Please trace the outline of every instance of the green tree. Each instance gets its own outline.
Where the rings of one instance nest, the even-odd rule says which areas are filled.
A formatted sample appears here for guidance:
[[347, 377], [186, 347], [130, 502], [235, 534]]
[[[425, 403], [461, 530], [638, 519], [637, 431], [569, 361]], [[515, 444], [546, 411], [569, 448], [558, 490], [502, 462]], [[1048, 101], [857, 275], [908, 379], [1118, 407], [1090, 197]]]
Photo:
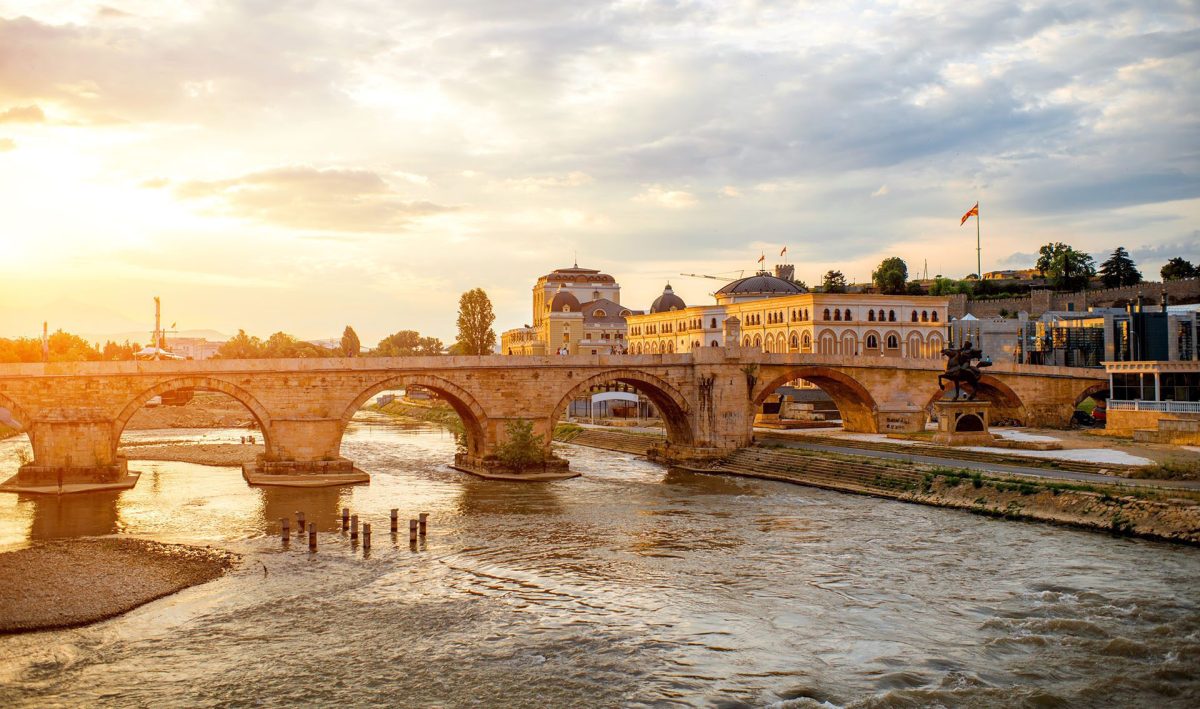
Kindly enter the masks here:
[[238, 333], [220, 346], [217, 351], [215, 357], [223, 359], [254, 359], [263, 357], [264, 344], [260, 338], [247, 335], [244, 330], [239, 329]]
[[440, 339], [434, 337], [422, 336], [415, 330], [402, 330], [385, 337], [370, 354], [374, 356], [391, 357], [439, 355], [443, 353], [444, 347]]
[[110, 341], [106, 342], [101, 352], [103, 360], [112, 361], [125, 361], [133, 359], [133, 353], [139, 349], [127, 340], [122, 344]]
[[1107, 260], [1102, 263], [1099, 271], [1101, 279], [1106, 287], [1111, 288], [1134, 285], [1142, 282], [1142, 275], [1124, 247], [1118, 246]]
[[1186, 279], [1200, 277], [1200, 271], [1190, 262], [1180, 257], [1173, 257], [1164, 265], [1160, 271], [1160, 275], [1164, 281], [1168, 281]]
[[1086, 287], [1091, 277], [1096, 274], [1092, 257], [1084, 252], [1077, 251], [1068, 245], [1060, 242], [1047, 243], [1039, 249], [1039, 256], [1036, 267], [1043, 276], [1048, 278], [1055, 288], [1070, 290], [1082, 290]]
[[492, 305], [486, 293], [479, 287], [466, 292], [461, 295], [457, 322], [458, 330], [458, 343], [463, 354], [472, 355], [483, 355], [490, 354], [495, 346], [496, 335], [492, 327], [495, 317]]
[[344, 330], [340, 343], [341, 347], [341, 352], [344, 356], [351, 357], [355, 357], [359, 356], [361, 349], [361, 343], [355, 331], [348, 324]]
[[847, 289], [847, 283], [845, 277], [840, 270], [829, 270], [824, 275], [822, 281], [822, 291], [826, 293], [845, 293]]
[[872, 274], [872, 282], [880, 293], [896, 295], [905, 293], [908, 274], [907, 264], [899, 257], [890, 257], [881, 262], [877, 269]]
[[922, 285], [917, 281], [911, 281], [907, 284], [905, 293], [908, 295], [925, 295], [925, 291]]
[[545, 459], [545, 449], [543, 436], [534, 434], [532, 422], [523, 419], [509, 421], [506, 425], [506, 441], [497, 447], [496, 454], [501, 462], [514, 468], [522, 468], [530, 465], [542, 463]]

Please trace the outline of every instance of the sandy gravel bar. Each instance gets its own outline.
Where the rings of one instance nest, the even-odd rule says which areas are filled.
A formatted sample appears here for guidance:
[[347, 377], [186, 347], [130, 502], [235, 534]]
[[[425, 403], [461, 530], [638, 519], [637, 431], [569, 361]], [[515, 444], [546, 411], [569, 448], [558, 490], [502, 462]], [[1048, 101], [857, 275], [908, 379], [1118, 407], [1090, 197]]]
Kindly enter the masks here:
[[214, 466], [240, 466], [245, 463], [254, 463], [259, 454], [265, 453], [265, 447], [261, 445], [168, 443], [148, 445], [122, 446], [119, 452], [131, 460], [150, 460], [175, 461]]
[[116, 616], [159, 598], [219, 577], [237, 561], [237, 555], [225, 551], [125, 538], [59, 540], [43, 543], [24, 549], [0, 554], [0, 633], [13, 633], [83, 625]]

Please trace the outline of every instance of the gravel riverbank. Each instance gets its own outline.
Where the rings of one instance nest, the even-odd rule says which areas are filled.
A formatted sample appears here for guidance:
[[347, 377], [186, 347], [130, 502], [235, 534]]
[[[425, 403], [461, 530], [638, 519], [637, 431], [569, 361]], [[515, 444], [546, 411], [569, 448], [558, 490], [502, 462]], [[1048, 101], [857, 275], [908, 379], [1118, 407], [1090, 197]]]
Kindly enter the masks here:
[[144, 445], [123, 445], [119, 451], [123, 455], [132, 460], [177, 461], [203, 465], [224, 466], [238, 466], [255, 461], [258, 455], [265, 452], [264, 445], [210, 443], [202, 444], [166, 442], [168, 443], [151, 443]]
[[238, 556], [225, 551], [125, 538], [86, 538], [48, 542], [0, 555], [0, 633], [13, 633], [83, 625], [119, 615], [151, 601], [218, 577], [233, 566]]

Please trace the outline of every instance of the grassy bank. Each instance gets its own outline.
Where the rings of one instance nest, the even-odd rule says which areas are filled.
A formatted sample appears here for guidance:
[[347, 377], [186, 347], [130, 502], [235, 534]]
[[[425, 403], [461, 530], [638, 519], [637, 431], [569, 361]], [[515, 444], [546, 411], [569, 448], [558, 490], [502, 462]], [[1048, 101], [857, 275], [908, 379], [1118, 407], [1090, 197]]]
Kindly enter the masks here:
[[385, 414], [394, 418], [415, 423], [425, 423], [444, 426], [458, 437], [465, 435], [463, 424], [459, 416], [449, 405], [442, 402], [433, 402], [429, 404], [419, 404], [408, 402], [398, 398], [382, 406], [373, 404], [365, 407], [369, 410]]

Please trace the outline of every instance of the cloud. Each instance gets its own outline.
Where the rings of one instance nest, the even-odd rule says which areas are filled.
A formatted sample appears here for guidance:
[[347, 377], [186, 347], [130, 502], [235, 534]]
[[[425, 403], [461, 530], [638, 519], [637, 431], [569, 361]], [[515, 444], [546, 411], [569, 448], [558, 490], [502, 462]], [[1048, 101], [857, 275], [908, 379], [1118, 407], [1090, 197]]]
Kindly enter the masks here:
[[885, 184], [878, 188], [878, 189], [871, 193], [872, 198], [886, 196], [889, 192], [889, 187]]
[[0, 123], [40, 123], [45, 122], [46, 117], [42, 109], [36, 105], [27, 105], [25, 106], [16, 106], [0, 112]]
[[11, 151], [16, 149], [17, 145], [12, 139], [6, 138], [0, 138], [0, 153]]
[[508, 179], [503, 182], [504, 186], [520, 192], [531, 193], [549, 189], [573, 188], [591, 183], [594, 179], [589, 175], [580, 171], [573, 171], [564, 175], [555, 175], [536, 177], [528, 177]]
[[634, 202], [659, 206], [671, 209], [686, 209], [696, 206], [699, 202], [695, 195], [686, 191], [665, 189], [659, 185], [650, 185], [641, 193], [632, 198]]
[[338, 232], [387, 232], [403, 230], [413, 219], [449, 211], [453, 208], [424, 201], [405, 201], [377, 172], [354, 169], [322, 169], [306, 166], [289, 166], [247, 174], [226, 180], [181, 182], [175, 187], [174, 193], [178, 199], [203, 201], [219, 213], [289, 227]]

